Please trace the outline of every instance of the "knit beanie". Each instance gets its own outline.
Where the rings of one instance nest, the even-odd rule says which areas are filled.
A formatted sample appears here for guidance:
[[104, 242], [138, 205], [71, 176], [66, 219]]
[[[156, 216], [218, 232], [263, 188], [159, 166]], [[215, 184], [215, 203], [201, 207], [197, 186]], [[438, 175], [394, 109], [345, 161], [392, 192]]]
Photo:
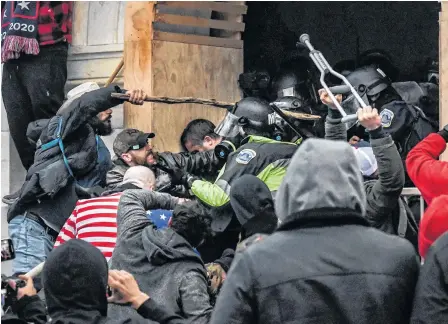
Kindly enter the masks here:
[[444, 195], [438, 197], [434, 199], [427, 209], [421, 221], [419, 232], [418, 243], [420, 256], [424, 258], [428, 250], [433, 243], [441, 236], [448, 231], [448, 195]]

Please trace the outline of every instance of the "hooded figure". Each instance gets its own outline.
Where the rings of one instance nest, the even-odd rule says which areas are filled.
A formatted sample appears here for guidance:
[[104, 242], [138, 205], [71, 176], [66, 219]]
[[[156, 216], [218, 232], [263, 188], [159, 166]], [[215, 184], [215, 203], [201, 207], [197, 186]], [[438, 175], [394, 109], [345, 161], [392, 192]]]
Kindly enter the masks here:
[[251, 246], [243, 252], [234, 261], [216, 303], [211, 322], [215, 323], [335, 323], [356, 324], [405, 323], [409, 321], [415, 285], [419, 266], [412, 245], [404, 239], [386, 234], [369, 226], [365, 218], [365, 194], [362, 177], [352, 148], [348, 143], [317, 139], [307, 139], [294, 155], [277, 193], [275, 210], [281, 224], [276, 232]]
[[277, 226], [277, 218], [275, 214], [274, 205], [271, 192], [265, 183], [258, 178], [252, 175], [244, 175], [234, 182], [234, 184], [230, 190], [230, 202], [238, 220], [242, 226], [241, 235], [241, 240], [244, 240], [253, 235], [258, 233], [263, 234], [271, 234]]
[[[118, 210], [117, 221], [117, 243], [110, 262], [110, 268], [124, 270], [133, 274], [140, 287], [141, 291], [146, 293], [156, 302], [160, 305], [164, 305], [169, 313], [178, 315], [197, 324], [207, 322], [211, 311], [206, 272], [203, 262], [194, 249], [197, 242], [191, 243], [185, 238], [174, 230], [179, 219], [182, 205], [175, 207], [179, 199], [166, 194], [142, 190], [126, 190], [121, 197]], [[167, 209], [174, 209], [171, 226], [159, 230], [147, 216], [146, 211], [158, 208]], [[123, 320], [134, 314], [135, 310], [124, 305], [109, 305], [109, 316], [120, 323], [125, 323]], [[187, 223], [197, 231], [195, 237], [201, 237], [204, 230], [193, 218], [182, 217]], [[191, 211], [185, 209], [185, 214]]]
[[[81, 324], [115, 323], [115, 321], [107, 318], [108, 303], [107, 299], [108, 267], [106, 260], [99, 249], [84, 240], [73, 239], [54, 250], [49, 256], [45, 264], [42, 274], [42, 279], [45, 290], [45, 296], [48, 313], [52, 324]], [[46, 323], [45, 309], [40, 297], [36, 296], [25, 296], [19, 300], [17, 313], [20, 319], [37, 324]], [[138, 315], [127, 318], [123, 323], [149, 323]], [[138, 312], [150, 312], [158, 307], [148, 303], [143, 304]]]
[[106, 293], [108, 276], [108, 268], [106, 260], [100, 250], [85, 241], [74, 239], [56, 249], [49, 256], [44, 267], [42, 277], [48, 311], [53, 323], [100, 323], [104, 322], [107, 315], [107, 297]]

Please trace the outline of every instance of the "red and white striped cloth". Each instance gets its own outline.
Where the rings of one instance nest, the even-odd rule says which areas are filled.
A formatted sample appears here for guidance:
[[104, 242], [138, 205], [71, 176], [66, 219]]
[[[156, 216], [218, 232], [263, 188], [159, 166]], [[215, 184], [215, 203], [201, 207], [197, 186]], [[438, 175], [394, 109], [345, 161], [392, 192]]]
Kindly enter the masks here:
[[79, 200], [74, 210], [69, 218], [64, 225], [58, 236], [54, 248], [72, 239], [81, 239], [90, 243], [99, 249], [108, 261], [111, 257], [116, 244], [117, 234], [117, 211], [121, 193], [117, 193], [107, 196], [83, 200]]

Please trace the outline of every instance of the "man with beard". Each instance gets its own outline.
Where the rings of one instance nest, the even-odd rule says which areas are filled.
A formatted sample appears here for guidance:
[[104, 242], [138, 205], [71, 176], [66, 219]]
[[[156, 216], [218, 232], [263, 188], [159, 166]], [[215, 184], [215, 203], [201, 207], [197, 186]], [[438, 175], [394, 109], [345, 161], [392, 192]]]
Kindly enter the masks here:
[[149, 140], [155, 137], [155, 133], [146, 133], [139, 130], [130, 128], [124, 130], [118, 134], [113, 144], [113, 148], [115, 155], [113, 159], [113, 168], [108, 172], [106, 177], [107, 189], [112, 190], [123, 181], [123, 177], [125, 173], [130, 167], [140, 165], [152, 168], [156, 175], [156, 190], [166, 190], [169, 188], [170, 193], [174, 195], [184, 197], [188, 196], [185, 188], [179, 185], [171, 187], [171, 179], [169, 174], [154, 166], [157, 165], [161, 166], [164, 170], [169, 169], [173, 170], [180, 169], [186, 172], [205, 179], [215, 179], [222, 164], [222, 163], [216, 156], [213, 150], [198, 152], [183, 152], [179, 153], [165, 152], [154, 152]]
[[[8, 209], [8, 230], [16, 250], [16, 257], [13, 263], [13, 273], [18, 274], [25, 273], [46, 259], [60, 230], [69, 217], [79, 198], [91, 198], [80, 195], [88, 193], [89, 188], [99, 185], [105, 181], [105, 176], [111, 163], [109, 153], [98, 135], [111, 134], [111, 108], [120, 104], [121, 100], [112, 98], [110, 94], [122, 91], [119, 87], [99, 88], [95, 83], [86, 83], [72, 90], [68, 95], [68, 99], [53, 118], [31, 123], [28, 128], [27, 135], [36, 145], [35, 161], [28, 171], [17, 200]], [[144, 92], [140, 90], [123, 91], [130, 95], [130, 103], [143, 105]]]

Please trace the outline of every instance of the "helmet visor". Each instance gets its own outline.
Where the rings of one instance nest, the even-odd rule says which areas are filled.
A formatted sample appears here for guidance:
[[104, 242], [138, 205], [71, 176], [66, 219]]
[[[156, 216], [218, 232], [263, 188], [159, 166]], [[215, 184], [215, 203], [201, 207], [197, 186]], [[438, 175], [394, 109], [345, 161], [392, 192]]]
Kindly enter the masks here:
[[233, 137], [237, 136], [240, 132], [240, 128], [241, 128], [238, 123], [239, 118], [233, 114], [229, 112], [228, 111], [226, 115], [224, 118], [220, 123], [215, 129], [215, 133], [223, 137]]
[[[355, 95], [351, 94], [346, 99], [342, 101], [341, 105], [344, 110], [346, 114], [350, 115], [351, 114], [356, 114], [359, 108], [362, 108], [361, 104], [358, 101], [354, 96]], [[347, 130], [348, 129], [349, 129], [355, 125], [357, 124], [357, 120], [356, 120], [346, 123]], [[366, 94], [365, 94], [361, 96], [361, 97], [366, 104], [369, 105], [369, 102]]]

